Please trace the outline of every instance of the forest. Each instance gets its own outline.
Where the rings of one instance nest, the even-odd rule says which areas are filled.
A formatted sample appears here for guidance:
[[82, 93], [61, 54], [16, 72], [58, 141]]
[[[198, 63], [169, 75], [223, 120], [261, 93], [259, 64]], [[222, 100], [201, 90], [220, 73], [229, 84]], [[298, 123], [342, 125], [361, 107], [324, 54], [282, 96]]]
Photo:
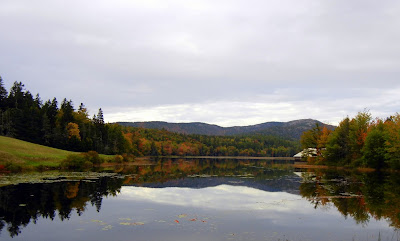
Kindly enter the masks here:
[[368, 111], [359, 112], [354, 118], [347, 117], [343, 119], [335, 130], [331, 131], [318, 125], [312, 129], [303, 133], [301, 140], [302, 148], [316, 148], [316, 157], [309, 158], [311, 162], [318, 164], [322, 164], [340, 166], [367, 167], [378, 169], [382, 169], [386, 168], [393, 169], [400, 169], [400, 114], [398, 113], [385, 119], [375, 118], [375, 120]]
[[283, 157], [292, 156], [301, 149], [299, 140], [290, 140], [279, 137], [259, 134], [228, 136], [218, 136], [188, 135], [175, 133], [164, 130], [158, 130], [121, 126], [115, 123], [105, 123], [103, 110], [99, 109], [97, 114], [90, 117], [88, 110], [82, 102], [76, 110], [72, 101], [65, 98], [59, 103], [56, 98], [43, 101], [38, 94], [34, 96], [27, 90], [22, 82], [14, 82], [8, 93], [0, 76], [0, 135], [11, 137], [34, 143], [66, 150], [81, 152], [95, 151], [104, 154], [130, 154], [136, 156], [260, 156], [271, 157], [278, 156]]

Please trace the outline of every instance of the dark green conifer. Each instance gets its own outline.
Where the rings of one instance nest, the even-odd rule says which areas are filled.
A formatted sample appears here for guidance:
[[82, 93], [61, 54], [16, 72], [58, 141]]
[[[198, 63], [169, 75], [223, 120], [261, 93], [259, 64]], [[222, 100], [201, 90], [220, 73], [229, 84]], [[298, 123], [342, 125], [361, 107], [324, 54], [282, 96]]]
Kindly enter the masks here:
[[0, 75], [0, 110], [5, 110], [7, 103], [6, 104], [7, 99], [7, 95], [8, 95], [7, 91], [4, 86], [3, 80], [2, 79]]

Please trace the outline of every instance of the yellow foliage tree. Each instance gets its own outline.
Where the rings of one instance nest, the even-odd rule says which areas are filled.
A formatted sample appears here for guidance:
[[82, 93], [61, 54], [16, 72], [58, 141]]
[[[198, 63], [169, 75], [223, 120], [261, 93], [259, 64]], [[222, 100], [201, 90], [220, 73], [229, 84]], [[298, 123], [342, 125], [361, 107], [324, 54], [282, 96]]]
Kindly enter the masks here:
[[69, 139], [73, 137], [75, 137], [79, 140], [81, 140], [79, 128], [78, 124], [71, 122], [68, 123], [66, 128], [68, 133], [68, 137]]

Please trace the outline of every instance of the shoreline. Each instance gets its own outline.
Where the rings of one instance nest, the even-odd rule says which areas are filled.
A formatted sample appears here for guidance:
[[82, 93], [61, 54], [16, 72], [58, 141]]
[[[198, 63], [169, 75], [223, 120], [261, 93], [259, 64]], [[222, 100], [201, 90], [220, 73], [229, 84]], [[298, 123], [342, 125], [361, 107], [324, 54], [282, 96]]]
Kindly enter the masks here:
[[145, 156], [143, 157], [136, 157], [135, 160], [148, 160], [154, 158], [162, 158], [181, 159], [228, 159], [247, 160], [278, 160], [295, 161], [295, 157], [257, 157], [237, 156], [158, 156], [160, 157], [152, 156]]

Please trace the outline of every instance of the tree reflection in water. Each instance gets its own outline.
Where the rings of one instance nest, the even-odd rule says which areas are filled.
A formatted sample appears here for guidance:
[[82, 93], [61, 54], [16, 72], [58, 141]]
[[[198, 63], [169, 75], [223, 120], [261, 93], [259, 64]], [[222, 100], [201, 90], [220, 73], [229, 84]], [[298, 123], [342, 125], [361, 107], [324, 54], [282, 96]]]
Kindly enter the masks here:
[[[17, 236], [21, 231], [21, 227], [25, 227], [31, 222], [35, 223], [40, 218], [47, 218], [53, 220], [58, 216], [60, 220], [69, 219], [73, 210], [80, 216], [89, 204], [96, 207], [97, 211], [100, 211], [103, 198], [109, 196], [116, 196], [120, 191], [122, 185], [144, 185], [154, 183], [163, 183], [173, 180], [181, 179], [194, 174], [214, 176], [249, 176], [259, 181], [281, 177], [292, 173], [290, 169], [264, 169], [259, 167], [282, 167], [281, 162], [276, 163], [269, 161], [229, 160], [191, 159], [192, 160], [182, 159], [160, 159], [151, 165], [140, 165], [120, 167], [114, 167], [113, 170], [102, 170], [105, 171], [115, 171], [122, 175], [117, 176], [101, 175], [96, 178], [77, 180], [69, 180], [64, 177], [50, 182], [46, 180], [42, 183], [21, 183], [17, 182], [6, 186], [0, 187], [0, 233], [7, 224], [7, 229], [11, 237]], [[289, 187], [292, 189], [298, 189], [298, 185]], [[280, 189], [280, 184], [275, 184], [275, 188]]]
[[300, 187], [300, 194], [308, 200], [317, 208], [333, 205], [345, 217], [351, 216], [358, 224], [367, 224], [372, 217], [376, 220], [387, 219], [392, 227], [396, 228], [400, 228], [400, 177], [397, 172], [390, 173], [378, 172], [371, 172], [365, 173], [328, 170], [311, 170], [302, 174], [304, 180]]
[[56, 218], [56, 211], [58, 211], [58, 217], [62, 220], [69, 219], [72, 211], [75, 210], [80, 216], [84, 211], [89, 202], [93, 206], [95, 206], [97, 211], [100, 211], [103, 197], [111, 195], [114, 196], [120, 191], [123, 179], [114, 177], [101, 177], [94, 180], [81, 180], [71, 181], [61, 180], [49, 183], [40, 183], [32, 184], [26, 183], [15, 185], [0, 187], [0, 231], [8, 224], [7, 230], [12, 238], [21, 232], [21, 227], [26, 227], [31, 221], [35, 224], [39, 217], [48, 218], [52, 220]]
[[[0, 230], [7, 229], [11, 237], [18, 235], [23, 227], [42, 218], [54, 220], [57, 216], [61, 220], [68, 220], [74, 211], [80, 216], [91, 204], [99, 212], [101, 208], [103, 198], [109, 196], [115, 196], [120, 192], [122, 185], [129, 185], [155, 187], [164, 187], [177, 186], [195, 188], [200, 188], [219, 185], [225, 182], [230, 185], [242, 185], [270, 192], [284, 192], [301, 195], [312, 203], [316, 208], [333, 206], [346, 217], [352, 217], [360, 224], [367, 224], [371, 218], [378, 219], [388, 219], [392, 227], [400, 228], [400, 176], [396, 173], [381, 173], [377, 172], [361, 173], [330, 170], [311, 170], [302, 174], [303, 179], [295, 176], [293, 167], [280, 162], [237, 160], [185, 159], [159, 159], [152, 165], [143, 165], [119, 167], [114, 169], [119, 175], [100, 175], [96, 178], [85, 178], [70, 180], [66, 178], [54, 180], [49, 183], [47, 179], [39, 183], [24, 183], [18, 182], [0, 187]], [[190, 178], [198, 176], [207, 177], [202, 179]], [[113, 170], [103, 170], [109, 172]]]

